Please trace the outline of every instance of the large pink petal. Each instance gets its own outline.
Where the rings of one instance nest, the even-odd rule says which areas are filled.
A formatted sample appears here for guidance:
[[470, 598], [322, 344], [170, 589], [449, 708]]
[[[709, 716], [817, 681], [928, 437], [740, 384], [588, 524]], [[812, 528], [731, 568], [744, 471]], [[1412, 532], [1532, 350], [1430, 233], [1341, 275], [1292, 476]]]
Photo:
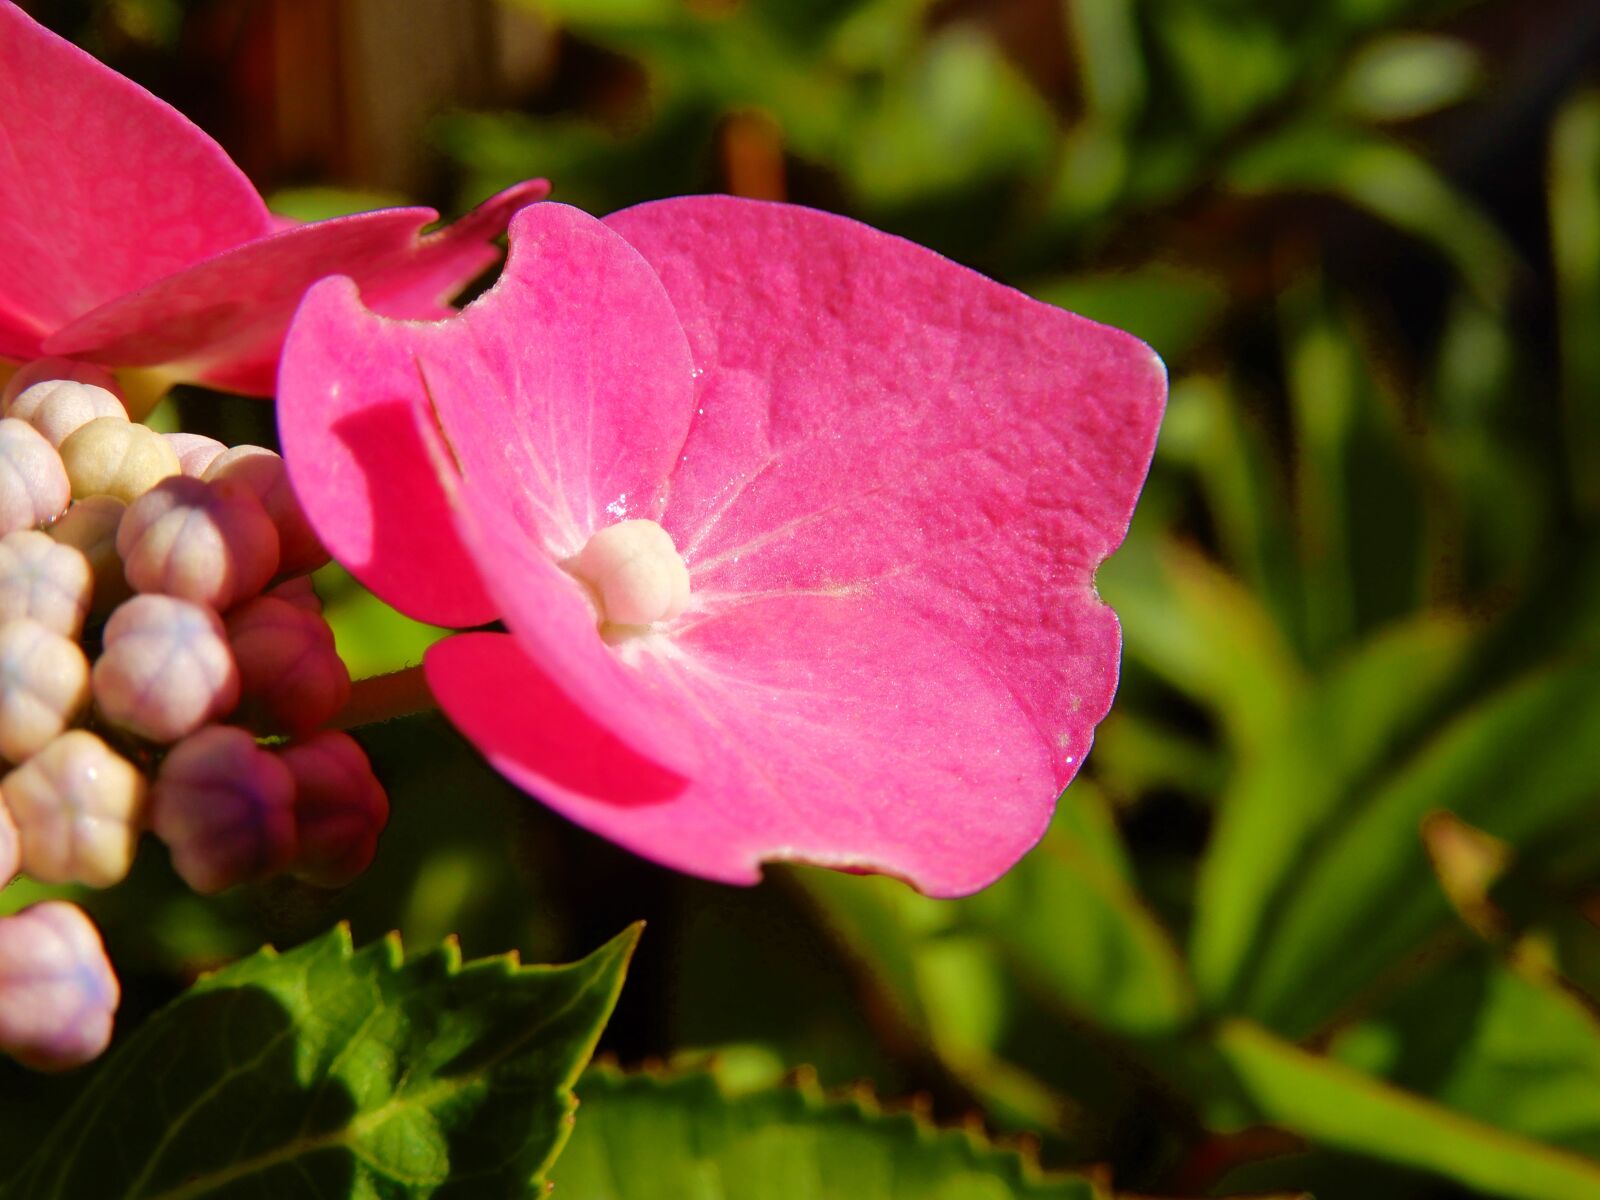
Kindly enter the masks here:
[[1005, 680], [1054, 753], [1056, 783], [1070, 780], [1110, 702], [1117, 677], [1119, 634], [1114, 616], [1094, 595], [1093, 569], [1122, 539], [1149, 461], [1165, 396], [1165, 373], [1157, 357], [1137, 339], [1034, 301], [910, 243], [839, 217], [795, 207], [716, 196], [650, 203], [607, 218], [656, 268], [679, 313], [701, 371], [697, 418], [672, 484], [665, 524], [685, 553], [702, 604], [776, 593], [844, 589], [963, 645]]
[[1048, 756], [1005, 686], [960, 648], [849, 598], [789, 597], [746, 605], [685, 631], [675, 653], [645, 656], [637, 666], [657, 712], [692, 730], [701, 766], [688, 777], [660, 768], [619, 741], [503, 635], [464, 635], [434, 646], [426, 659], [430, 683], [449, 715], [508, 777], [581, 824], [651, 859], [687, 872], [735, 883], [754, 882], [762, 861], [793, 860], [900, 875], [931, 895], [961, 895], [985, 886], [1016, 861], [1042, 835], [1054, 800]]
[[[271, 230], [270, 218], [256, 191], [217, 144], [175, 110], [35, 23], [8, 0], [0, 0], [0, 243], [5, 267], [0, 276], [0, 356], [19, 358], [38, 354], [37, 340], [95, 306]], [[19, 327], [32, 330], [33, 345], [18, 336]]]
[[135, 293], [103, 305], [50, 336], [44, 344], [48, 353], [126, 366], [166, 366], [180, 376], [230, 390], [263, 395], [272, 393], [283, 336], [304, 293], [315, 281], [335, 274], [355, 279], [369, 308], [389, 317], [435, 320], [450, 315], [446, 303], [499, 256], [494, 242], [516, 210], [548, 194], [548, 183], [535, 179], [498, 194], [455, 223], [431, 233], [421, 233], [439, 214], [427, 208], [382, 210], [286, 228], [153, 283]]
[[419, 431], [418, 411], [424, 399], [416, 362], [416, 345], [437, 338], [438, 327], [377, 317], [363, 306], [355, 283], [338, 277], [319, 284], [308, 294], [285, 342], [277, 405], [280, 439], [294, 489], [325, 547], [369, 588], [392, 605], [418, 619], [446, 626], [468, 626], [494, 620], [498, 611], [484, 591], [471, 558], [457, 537], [447, 497]]

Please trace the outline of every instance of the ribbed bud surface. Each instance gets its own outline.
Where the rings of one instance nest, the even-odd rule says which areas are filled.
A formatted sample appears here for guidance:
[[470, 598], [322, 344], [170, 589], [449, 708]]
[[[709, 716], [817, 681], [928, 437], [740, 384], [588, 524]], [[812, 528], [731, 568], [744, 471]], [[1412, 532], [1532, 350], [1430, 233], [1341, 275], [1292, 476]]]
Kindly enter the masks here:
[[68, 436], [92, 420], [99, 418], [128, 419], [126, 410], [117, 396], [103, 387], [69, 380], [53, 380], [34, 385], [21, 393], [7, 410], [7, 415], [27, 421], [55, 447], [59, 447]]
[[177, 454], [161, 435], [143, 425], [112, 417], [103, 417], [88, 422], [69, 436], [61, 445], [60, 456], [71, 484], [71, 496], [76, 499], [97, 495], [110, 495], [130, 504], [162, 479], [180, 473]]
[[239, 608], [226, 622], [228, 639], [241, 679], [240, 721], [262, 732], [305, 732], [316, 728], [334, 716], [349, 698], [351, 683], [348, 670], [335, 649], [333, 635], [323, 618], [277, 598], [261, 597]]
[[68, 476], [61, 457], [47, 439], [24, 420], [8, 417], [0, 420], [0, 534], [43, 525], [53, 520], [65, 510], [71, 498]]
[[93, 578], [93, 588], [90, 611], [97, 615], [104, 615], [130, 596], [133, 591], [126, 581], [121, 558], [116, 549], [116, 536], [127, 507], [123, 501], [108, 495], [96, 495], [77, 501], [45, 531], [55, 542], [77, 549], [87, 559]]
[[0, 919], [0, 1049], [33, 1069], [48, 1071], [65, 1070], [91, 1061], [108, 1046], [121, 991], [97, 930], [84, 912], [69, 903], [52, 901], [30, 907], [13, 916]]
[[209, 480], [228, 478], [243, 482], [255, 491], [278, 531], [280, 542], [280, 570], [291, 575], [308, 572], [328, 563], [329, 556], [317, 537], [294, 492], [282, 457], [265, 448], [249, 444], [230, 448], [210, 464], [203, 477]]
[[109, 887], [124, 878], [133, 860], [143, 819], [146, 785], [142, 774], [92, 733], [72, 729], [0, 780], [0, 789], [12, 811], [20, 838], [22, 868], [30, 875], [49, 884], [79, 883], [92, 887]]
[[335, 888], [347, 885], [365, 871], [375, 856], [378, 839], [389, 818], [389, 801], [360, 746], [346, 732], [328, 731], [284, 749], [280, 756], [294, 778], [298, 851], [291, 871], [298, 877], [317, 886]]
[[0, 625], [0, 756], [13, 763], [21, 763], [56, 739], [83, 711], [89, 698], [89, 664], [79, 644], [25, 617]]
[[220, 618], [209, 609], [169, 596], [139, 595], [116, 609], [104, 629], [104, 649], [93, 670], [93, 691], [97, 706], [109, 721], [141, 737], [163, 744], [177, 740], [232, 710], [239, 698], [239, 680]]
[[180, 475], [162, 480], [128, 507], [119, 527], [116, 544], [128, 583], [137, 591], [170, 595], [222, 611], [261, 592], [278, 567], [278, 535], [256, 494], [241, 483], [225, 479], [210, 483]]
[[273, 754], [259, 746], [247, 731], [231, 726], [212, 726], [180, 742], [165, 758], [152, 789], [152, 829], [168, 845], [175, 870], [195, 891], [210, 895], [237, 884], [266, 878], [286, 868], [295, 852], [294, 783], [288, 767]]
[[47, 534], [34, 530], [19, 530], [0, 538], [0, 623], [27, 617], [66, 637], [77, 638], [90, 608], [94, 581], [89, 561], [79, 549], [60, 543]]

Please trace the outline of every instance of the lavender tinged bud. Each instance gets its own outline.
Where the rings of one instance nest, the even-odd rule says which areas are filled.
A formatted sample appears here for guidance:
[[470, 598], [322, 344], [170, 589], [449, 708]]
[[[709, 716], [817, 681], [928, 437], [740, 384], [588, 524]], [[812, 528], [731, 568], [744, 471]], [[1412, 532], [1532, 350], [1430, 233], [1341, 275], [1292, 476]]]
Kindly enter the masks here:
[[72, 498], [79, 499], [95, 495], [112, 495], [130, 504], [162, 479], [180, 473], [177, 454], [161, 435], [145, 426], [114, 417], [102, 417], [90, 421], [68, 436], [60, 447], [60, 457], [70, 481]]
[[77, 501], [45, 531], [55, 542], [77, 549], [88, 560], [94, 581], [90, 612], [104, 616], [133, 593], [126, 580], [121, 559], [116, 550], [116, 536], [127, 506], [123, 501], [108, 495], [96, 495]]
[[133, 861], [142, 824], [146, 788], [143, 775], [92, 733], [72, 729], [0, 780], [0, 789], [12, 811], [20, 837], [22, 865], [29, 875], [49, 884], [79, 883], [92, 887], [109, 887], [124, 878]]
[[20, 530], [0, 538], [0, 622], [27, 617], [68, 638], [76, 638], [81, 631], [90, 606], [94, 582], [89, 561], [82, 552], [37, 530]]
[[203, 435], [181, 431], [166, 433], [162, 435], [175, 452], [178, 458], [182, 475], [202, 479], [206, 470], [214, 460], [228, 449], [224, 443]]
[[102, 387], [68, 380], [53, 380], [34, 385], [21, 393], [7, 410], [7, 415], [28, 422], [58, 449], [68, 436], [92, 420], [99, 418], [128, 419], [126, 409], [116, 395]]
[[103, 652], [93, 668], [93, 691], [97, 706], [110, 722], [157, 743], [171, 743], [232, 710], [239, 698], [239, 680], [220, 619], [211, 610], [173, 597], [140, 594], [117, 608], [105, 626]]
[[280, 542], [280, 570], [287, 574], [304, 573], [326, 564], [329, 556], [317, 537], [293, 490], [282, 458], [265, 447], [242, 445], [230, 449], [213, 461], [203, 477], [207, 480], [227, 478], [240, 480], [255, 491], [278, 531]]
[[278, 539], [276, 530], [253, 491], [237, 481], [225, 480], [209, 483], [179, 475], [162, 480], [128, 507], [115, 539], [127, 581], [136, 591], [171, 595], [222, 611], [260, 592], [278, 568]]
[[45, 438], [24, 420], [9, 418], [0, 419], [0, 534], [41, 525], [52, 521], [64, 511], [71, 498], [68, 476], [61, 457]]
[[264, 732], [306, 732], [328, 721], [345, 705], [351, 691], [350, 673], [336, 651], [332, 632], [320, 615], [306, 612], [285, 601], [262, 596], [238, 609], [226, 622], [229, 644], [240, 673], [242, 697], [239, 720]]
[[259, 746], [248, 732], [235, 727], [212, 726], [180, 742], [165, 758], [152, 789], [152, 829], [169, 846], [175, 871], [198, 893], [213, 894], [240, 883], [266, 878], [286, 868], [295, 853], [294, 783], [289, 768], [273, 754]]
[[76, 719], [86, 706], [89, 695], [89, 665], [79, 644], [32, 620], [24, 618], [0, 624], [0, 755], [14, 763], [22, 762], [48, 745]]
[[63, 901], [38, 904], [0, 921], [0, 1049], [30, 1068], [46, 1071], [65, 1070], [91, 1061], [108, 1046], [121, 993], [97, 929], [80, 909]]
[[378, 838], [390, 813], [387, 797], [360, 746], [347, 733], [325, 732], [286, 748], [280, 756], [294, 778], [298, 851], [291, 869], [298, 877], [317, 886], [333, 888], [346, 886], [366, 870], [375, 855]]

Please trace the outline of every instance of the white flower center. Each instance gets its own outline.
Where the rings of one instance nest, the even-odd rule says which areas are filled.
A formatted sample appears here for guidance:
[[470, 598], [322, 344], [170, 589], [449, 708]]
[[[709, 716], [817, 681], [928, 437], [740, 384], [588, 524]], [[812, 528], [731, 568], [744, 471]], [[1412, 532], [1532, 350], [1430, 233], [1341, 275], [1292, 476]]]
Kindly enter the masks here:
[[643, 627], [678, 616], [686, 608], [691, 590], [688, 570], [668, 533], [653, 520], [631, 519], [598, 530], [577, 555], [563, 564], [568, 571], [588, 586], [599, 605], [601, 625]]

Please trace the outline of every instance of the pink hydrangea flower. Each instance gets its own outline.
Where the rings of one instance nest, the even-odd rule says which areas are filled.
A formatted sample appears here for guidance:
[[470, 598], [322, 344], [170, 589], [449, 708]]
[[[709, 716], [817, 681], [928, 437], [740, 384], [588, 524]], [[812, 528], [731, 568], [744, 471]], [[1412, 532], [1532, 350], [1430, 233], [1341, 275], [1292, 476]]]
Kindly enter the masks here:
[[326, 546], [381, 596], [419, 619], [462, 628], [502, 620], [508, 632], [464, 632], [433, 646], [424, 665], [439, 703], [503, 774], [581, 824], [653, 860], [714, 879], [751, 883], [766, 859], [898, 874], [935, 896], [968, 893], [995, 879], [1037, 840], [1113, 699], [1120, 627], [1094, 591], [1094, 569], [1123, 537], [1150, 458], [1165, 394], [1165, 369], [1135, 338], [1029, 299], [922, 248], [839, 217], [790, 206], [702, 196], [643, 205], [600, 221], [563, 205], [535, 205], [512, 219], [510, 260], [498, 285], [458, 316], [437, 324], [397, 322], [368, 312], [350, 281], [329, 279], [310, 292], [285, 343], [279, 422], [293, 481]]
[[426, 208], [392, 209], [297, 226], [275, 217], [222, 148], [175, 110], [32, 21], [11, 0], [0, 0], [0, 314], [0, 362], [59, 356], [120, 367], [159, 368], [164, 376], [246, 393], [270, 394], [282, 337], [299, 298], [313, 281], [335, 272], [353, 277], [374, 309], [397, 317], [438, 318], [447, 315], [446, 301], [496, 259], [495, 239], [515, 209], [548, 193], [544, 181], [531, 181], [500, 194], [446, 230], [420, 233], [438, 214]]

